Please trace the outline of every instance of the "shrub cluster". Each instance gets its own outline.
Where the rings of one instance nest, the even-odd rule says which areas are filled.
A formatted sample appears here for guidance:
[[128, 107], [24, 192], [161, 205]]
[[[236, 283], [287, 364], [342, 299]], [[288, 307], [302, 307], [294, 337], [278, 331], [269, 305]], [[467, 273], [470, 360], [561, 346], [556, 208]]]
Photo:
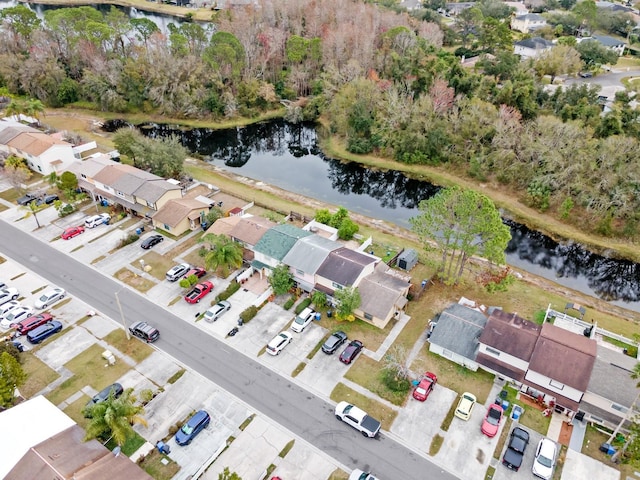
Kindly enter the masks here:
[[240, 319], [245, 323], [249, 322], [252, 318], [253, 319], [259, 310], [256, 306], [252, 305], [243, 311], [240, 315]]
[[121, 239], [117, 246], [117, 248], [122, 248], [135, 242], [140, 239], [139, 235], [138, 235], [134, 233], [130, 233], [126, 238]]
[[290, 297], [284, 304], [283, 307], [285, 310], [289, 310], [294, 304], [295, 303], [295, 299], [294, 297]]
[[299, 314], [306, 308], [311, 304], [311, 298], [306, 298], [296, 306], [295, 311], [296, 314]]
[[216, 302], [226, 300], [230, 297], [236, 292], [240, 289], [240, 284], [236, 282], [231, 282], [226, 289], [217, 296], [217, 298]]

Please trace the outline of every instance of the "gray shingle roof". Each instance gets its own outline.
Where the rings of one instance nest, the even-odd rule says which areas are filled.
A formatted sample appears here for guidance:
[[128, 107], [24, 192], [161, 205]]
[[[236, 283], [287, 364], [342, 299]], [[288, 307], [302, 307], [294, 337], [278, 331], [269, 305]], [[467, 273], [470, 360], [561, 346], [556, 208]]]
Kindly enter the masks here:
[[138, 198], [142, 199], [150, 203], [154, 203], [162, 197], [166, 192], [174, 190], [181, 190], [180, 186], [171, 183], [163, 179], [160, 178], [146, 181], [132, 193]]
[[537, 50], [541, 50], [553, 47], [554, 46], [553, 42], [547, 40], [540, 37], [535, 37], [526, 39], [516, 42], [514, 44], [523, 47]]
[[306, 274], [315, 274], [318, 269], [329, 255], [331, 251], [342, 248], [341, 244], [335, 241], [327, 239], [319, 235], [310, 235], [297, 242], [290, 250], [283, 259], [283, 263]]
[[377, 267], [373, 274], [367, 276], [362, 279], [358, 286], [358, 291], [361, 298], [360, 310], [381, 319], [386, 319], [391, 311], [397, 306], [401, 307], [400, 303], [404, 303], [403, 298], [409, 286], [408, 282], [403, 280], [388, 273], [389, 269], [382, 261]]
[[622, 45], [626, 44], [625, 43], [624, 41], [613, 38], [613, 37], [601, 35], [592, 35], [593, 39], [598, 41], [599, 42], [603, 45], [609, 47], [614, 47]]
[[440, 315], [436, 326], [429, 340], [432, 343], [471, 360], [475, 360], [479, 348], [479, 344], [478, 340], [487, 321], [487, 317], [483, 313], [458, 304], [452, 304], [443, 311]]
[[253, 250], [281, 262], [285, 256], [297, 241], [302, 238], [312, 235], [311, 233], [294, 226], [287, 224], [281, 224], [267, 230], [256, 244]]
[[598, 346], [596, 359], [586, 391], [592, 392], [625, 407], [630, 407], [636, 396], [640, 393], [640, 389], [636, 388], [636, 381], [630, 379], [630, 375], [636, 362], [633, 358], [605, 347]]

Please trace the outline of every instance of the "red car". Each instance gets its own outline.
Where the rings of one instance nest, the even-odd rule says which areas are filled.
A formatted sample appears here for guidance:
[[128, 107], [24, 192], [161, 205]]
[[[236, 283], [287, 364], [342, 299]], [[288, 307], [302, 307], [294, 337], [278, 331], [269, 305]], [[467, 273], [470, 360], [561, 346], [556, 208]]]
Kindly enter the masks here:
[[493, 404], [489, 406], [489, 407], [486, 415], [482, 423], [481, 428], [481, 432], [490, 438], [494, 437], [497, 433], [502, 419], [503, 413], [503, 408], [499, 405]]
[[416, 387], [413, 392], [413, 398], [420, 401], [425, 401], [434, 388], [437, 382], [437, 377], [434, 373], [426, 372], [421, 379], [419, 383]]
[[206, 270], [204, 268], [198, 267], [194, 267], [189, 270], [188, 270], [184, 276], [184, 278], [187, 278], [193, 275], [194, 275], [198, 278], [201, 278], [207, 274]]
[[16, 329], [21, 335], [24, 335], [30, 331], [40, 326], [45, 324], [53, 319], [52, 315], [48, 313], [43, 313], [31, 316], [15, 324], [12, 324], [11, 327]]
[[363, 343], [358, 340], [352, 340], [349, 344], [341, 354], [339, 358], [340, 361], [345, 364], [351, 364], [352, 362], [360, 352], [363, 347]]
[[213, 290], [214, 286], [211, 282], [207, 281], [201, 283], [194, 286], [184, 297], [186, 302], [194, 304], [195, 303], [199, 303], [202, 298], [207, 294]]
[[76, 226], [74, 227], [70, 227], [64, 230], [65, 231], [61, 234], [61, 238], [67, 240], [83, 233], [84, 233], [85, 229], [83, 226]]

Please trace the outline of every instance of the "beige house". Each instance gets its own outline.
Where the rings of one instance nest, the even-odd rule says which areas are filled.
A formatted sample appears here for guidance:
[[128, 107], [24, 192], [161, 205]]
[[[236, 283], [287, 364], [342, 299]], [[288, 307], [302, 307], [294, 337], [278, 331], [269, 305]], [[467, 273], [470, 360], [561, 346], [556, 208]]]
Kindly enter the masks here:
[[164, 206], [169, 200], [182, 198], [182, 190], [180, 186], [148, 172], [113, 161], [108, 156], [103, 154], [81, 161], [77, 161], [68, 169], [78, 177], [78, 185], [90, 194], [95, 201], [105, 200], [109, 203], [121, 205], [125, 210], [144, 216], [152, 216]]
[[407, 297], [410, 286], [410, 276], [403, 274], [392, 269], [381, 261], [376, 267], [374, 273], [363, 278], [357, 287], [361, 298], [360, 307], [354, 310], [354, 315], [380, 328], [385, 328], [389, 321], [398, 316], [403, 312], [408, 302]]
[[163, 230], [173, 235], [178, 236], [187, 231], [192, 231], [200, 228], [203, 219], [210, 209], [209, 205], [202, 202], [194, 198], [180, 198], [167, 201], [152, 217], [152, 223], [155, 228]]

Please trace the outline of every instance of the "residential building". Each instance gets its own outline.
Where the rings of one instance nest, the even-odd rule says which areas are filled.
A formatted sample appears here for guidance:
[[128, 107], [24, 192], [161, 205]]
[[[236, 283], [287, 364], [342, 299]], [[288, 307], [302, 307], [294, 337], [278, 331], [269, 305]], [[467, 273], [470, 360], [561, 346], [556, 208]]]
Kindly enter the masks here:
[[85, 432], [69, 417], [43, 396], [37, 396], [0, 413], [0, 430], [4, 433], [0, 438], [0, 450], [2, 454], [0, 465], [0, 478], [7, 480], [42, 479], [47, 478], [61, 480], [109, 480], [115, 478], [125, 478], [129, 480], [153, 480], [149, 475], [125, 455], [117, 456], [96, 440], [84, 441]]
[[605, 47], [615, 52], [618, 56], [622, 56], [624, 54], [624, 50], [626, 46], [625, 42], [609, 36], [601, 35], [590, 35], [592, 36], [579, 39], [578, 38], [578, 42], [595, 41], [599, 43]]
[[[80, 158], [80, 151], [87, 150], [83, 146], [77, 147], [58, 138], [59, 135], [48, 135], [34, 128], [26, 126], [18, 122], [10, 121], [0, 121], [0, 150], [24, 159], [31, 170], [44, 175], [48, 175], [53, 172], [60, 174], [69, 168], [71, 164]], [[95, 142], [90, 146], [95, 147]]]
[[124, 209], [139, 215], [151, 217], [165, 205], [169, 200], [182, 198], [182, 188], [174, 182], [166, 180], [154, 174], [141, 170], [129, 165], [124, 165], [113, 161], [106, 155], [99, 155], [83, 161], [78, 161], [70, 166], [69, 170], [78, 176], [78, 186], [88, 192], [95, 201], [107, 201], [108, 203], [121, 205]]
[[264, 268], [271, 269], [281, 264], [286, 255], [299, 239], [303, 238], [312, 234], [299, 228], [289, 224], [280, 224], [267, 230], [261, 237], [255, 245], [253, 249], [254, 253], [254, 260], [252, 264], [253, 269], [262, 273], [267, 273]]
[[353, 286], [357, 287], [363, 278], [373, 273], [375, 264], [381, 260], [374, 256], [343, 247], [331, 252], [317, 269], [314, 288], [325, 293], [332, 299], [335, 290]]
[[374, 273], [362, 278], [358, 285], [358, 289], [361, 299], [361, 305], [355, 309], [354, 315], [380, 328], [385, 328], [388, 322], [402, 314], [408, 302], [407, 295], [409, 291], [411, 277], [388, 267], [384, 262], [379, 262], [375, 267]]
[[[599, 344], [597, 348], [597, 353], [587, 388], [580, 404], [580, 410], [586, 413], [585, 419], [612, 428], [617, 425], [625, 418], [631, 418], [630, 409], [640, 394], [640, 390], [637, 386], [637, 382], [630, 377], [638, 360], [608, 346]], [[636, 405], [634, 414], [639, 413], [640, 405]]]
[[178, 236], [188, 231], [193, 231], [199, 229], [204, 218], [210, 209], [209, 205], [195, 198], [182, 197], [184, 198], [172, 199], [168, 200], [152, 217], [152, 223], [155, 228], [163, 230], [173, 235]]
[[295, 243], [283, 259], [282, 262], [288, 266], [295, 281], [297, 286], [306, 292], [311, 292], [314, 288], [316, 281], [316, 273], [321, 266], [332, 251], [342, 248], [342, 244], [328, 239], [316, 234], [313, 234], [301, 239]]
[[451, 2], [445, 4], [445, 11], [451, 16], [457, 16], [463, 11], [467, 9], [471, 8], [475, 6], [476, 2]]
[[514, 43], [514, 53], [518, 55], [523, 59], [536, 58], [553, 48], [554, 43], [540, 37], [534, 37], [519, 41]]
[[479, 309], [469, 307], [456, 303], [451, 305], [439, 314], [436, 325], [429, 339], [429, 351], [439, 355], [474, 371], [478, 369], [479, 365], [476, 359], [479, 349], [479, 339], [487, 322], [487, 315]]
[[542, 16], [538, 14], [527, 13], [525, 14], [516, 16], [511, 19], [510, 25], [512, 30], [516, 30], [525, 33], [529, 33], [539, 29], [547, 26], [546, 19]]
[[476, 359], [482, 368], [499, 376], [503, 376], [521, 384], [523, 382], [541, 330], [539, 325], [524, 319], [515, 314], [505, 312], [499, 309], [494, 309], [491, 314], [483, 331], [479, 338], [479, 351]]

